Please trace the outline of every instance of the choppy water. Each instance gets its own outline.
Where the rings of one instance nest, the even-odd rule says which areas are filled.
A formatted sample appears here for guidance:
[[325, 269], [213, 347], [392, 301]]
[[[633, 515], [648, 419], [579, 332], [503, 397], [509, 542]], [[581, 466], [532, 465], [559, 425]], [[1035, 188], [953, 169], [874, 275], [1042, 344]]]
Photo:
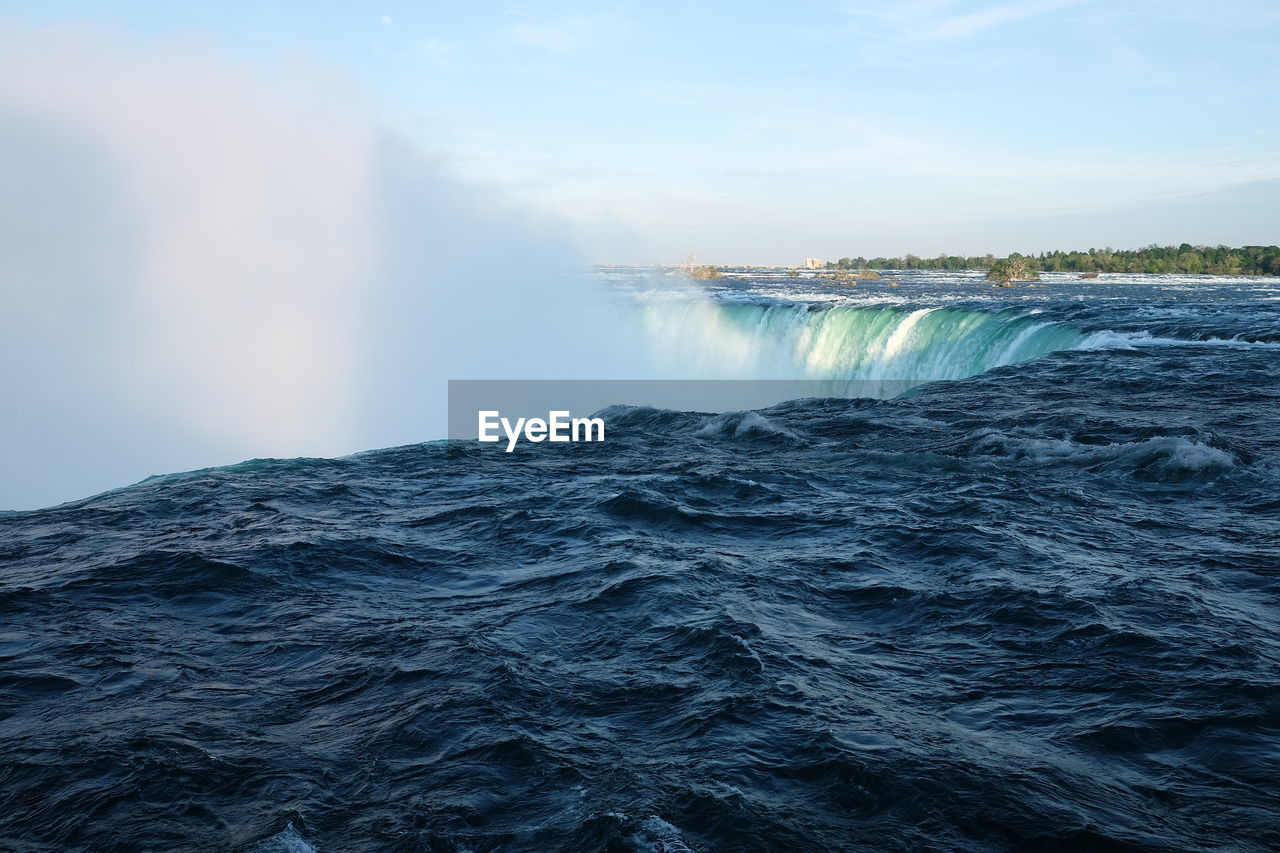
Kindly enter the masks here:
[[[341, 851], [1266, 850], [1280, 848], [1280, 294], [1276, 282], [1119, 276], [1086, 283], [1060, 276], [1041, 289], [997, 291], [969, 277], [936, 275], [839, 290], [808, 281], [750, 277], [715, 283], [710, 304], [675, 303], [636, 273], [613, 273], [616, 286], [643, 299], [657, 340], [672, 341], [697, 312], [707, 340], [736, 342], [735, 356], [699, 341], [680, 358], [722, 373], [806, 368], [863, 376], [915, 357], [945, 378], [899, 400], [799, 400], [752, 413], [713, 415], [643, 409], [613, 411], [606, 444], [520, 446], [510, 455], [437, 442], [332, 460], [272, 460], [164, 477], [58, 508], [0, 517], [0, 849]], [[972, 335], [984, 329], [1004, 336], [985, 350]]]

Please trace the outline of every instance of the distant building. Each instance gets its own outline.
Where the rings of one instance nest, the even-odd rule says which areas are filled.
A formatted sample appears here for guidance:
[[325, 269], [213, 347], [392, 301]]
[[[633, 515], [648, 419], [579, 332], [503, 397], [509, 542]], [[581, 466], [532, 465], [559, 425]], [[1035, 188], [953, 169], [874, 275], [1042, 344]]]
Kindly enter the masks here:
[[806, 258], [804, 266], [806, 269], [815, 270], [825, 268], [825, 262], [823, 259], [815, 258]]

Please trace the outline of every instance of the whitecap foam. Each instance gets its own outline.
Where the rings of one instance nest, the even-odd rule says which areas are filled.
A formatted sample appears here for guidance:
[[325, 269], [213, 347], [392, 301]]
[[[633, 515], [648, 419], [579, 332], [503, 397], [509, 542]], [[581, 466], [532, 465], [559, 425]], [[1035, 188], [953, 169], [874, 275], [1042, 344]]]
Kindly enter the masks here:
[[1177, 436], [1158, 436], [1139, 441], [1096, 445], [1079, 443], [1068, 438], [1043, 438], [1011, 436], [992, 429], [976, 434], [973, 447], [980, 454], [1005, 458], [1012, 461], [1039, 464], [1067, 463], [1088, 467], [1098, 466], [1113, 467], [1162, 480], [1177, 480], [1195, 476], [1218, 474], [1237, 467], [1236, 457], [1230, 452], [1199, 441]]
[[1146, 331], [1124, 331], [1102, 330], [1088, 335], [1080, 348], [1090, 350], [1123, 349], [1135, 349], [1141, 347], [1172, 346], [1223, 347], [1275, 349], [1280, 347], [1280, 342], [1272, 341], [1253, 341], [1215, 337], [1196, 339], [1157, 337]]
[[653, 814], [640, 824], [640, 832], [633, 837], [633, 841], [642, 849], [656, 853], [694, 853], [693, 849], [685, 842], [681, 829]]
[[299, 834], [291, 821], [281, 832], [263, 841], [254, 849], [254, 853], [318, 853], [318, 849]]
[[1236, 463], [1234, 455], [1227, 451], [1209, 445], [1179, 437], [1161, 437], [1133, 444], [1118, 457], [1119, 461], [1130, 463], [1136, 468], [1158, 476], [1162, 479], [1225, 471], [1234, 467]]
[[722, 414], [708, 419], [692, 434], [696, 437], [709, 438], [738, 438], [772, 436], [782, 436], [790, 438], [797, 438], [795, 433], [777, 424], [755, 411], [736, 411]]

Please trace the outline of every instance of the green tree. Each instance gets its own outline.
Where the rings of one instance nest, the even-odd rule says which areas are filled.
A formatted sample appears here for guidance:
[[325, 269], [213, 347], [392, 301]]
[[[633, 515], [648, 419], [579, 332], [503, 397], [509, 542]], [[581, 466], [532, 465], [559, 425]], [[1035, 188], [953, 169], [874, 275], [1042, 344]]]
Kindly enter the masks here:
[[1039, 280], [1039, 272], [1035, 267], [1032, 260], [1015, 253], [1008, 258], [993, 265], [987, 275], [987, 280], [1004, 282], [1017, 281]]

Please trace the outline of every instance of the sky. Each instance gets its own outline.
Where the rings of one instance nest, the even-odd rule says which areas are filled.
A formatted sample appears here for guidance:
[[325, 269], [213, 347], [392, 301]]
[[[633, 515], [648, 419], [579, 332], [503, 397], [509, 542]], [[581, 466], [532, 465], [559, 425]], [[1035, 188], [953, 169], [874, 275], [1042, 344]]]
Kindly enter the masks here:
[[708, 263], [790, 263], [809, 256], [976, 254], [1167, 243], [1274, 243], [1280, 216], [1274, 181], [1280, 180], [1280, 6], [1267, 1], [917, 0], [864, 2], [386, 3], [99, 3], [44, 1], [8, 6], [10, 16], [28, 23], [86, 23], [151, 39], [200, 42], [250, 67], [270, 69], [305, 57], [357, 89], [382, 121], [440, 159], [461, 179], [498, 186], [514, 202], [569, 222], [585, 258], [595, 263], [673, 263], [693, 253]]
[[46, 506], [168, 473], [270, 456], [332, 456], [444, 437], [447, 379], [632, 378], [654, 375], [640, 331], [626, 328], [586, 275], [591, 263], [797, 264], [807, 257], [979, 254], [1185, 242], [1240, 245], [1280, 243], [1280, 111], [1276, 110], [1280, 8], [1262, 3], [911, 0], [879, 3], [403, 3], [399, 4], [95, 2], [0, 3], [0, 479], [0, 511]]

